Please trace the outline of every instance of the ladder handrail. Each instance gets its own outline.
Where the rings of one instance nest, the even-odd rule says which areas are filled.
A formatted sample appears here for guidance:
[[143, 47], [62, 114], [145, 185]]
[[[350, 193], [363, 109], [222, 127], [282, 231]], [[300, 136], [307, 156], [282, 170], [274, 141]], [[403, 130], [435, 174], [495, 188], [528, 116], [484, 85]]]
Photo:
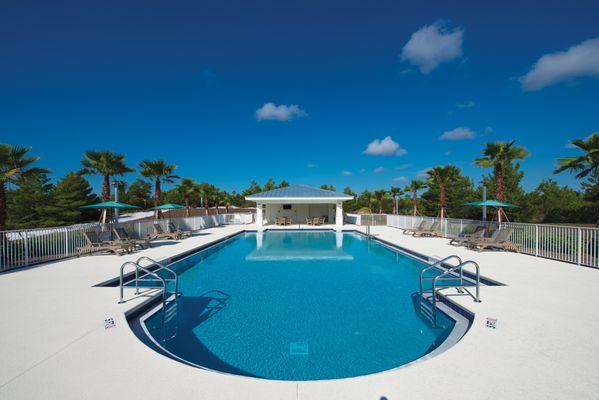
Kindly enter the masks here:
[[[178, 290], [178, 275], [175, 271], [168, 267], [153, 259], [146, 256], [144, 256], [137, 258], [139, 259], [135, 262], [138, 266], [142, 260], [150, 261], [152, 263], [158, 266], [160, 270], [165, 270], [171, 273], [173, 277], [173, 279], [172, 279], [175, 283], [175, 296], [177, 296], [179, 291]], [[136, 274], [136, 290], [137, 292], [138, 278]]]
[[147, 269], [132, 261], [127, 261], [121, 265], [120, 272], [120, 299], [118, 305], [124, 303], [123, 296], [124, 298], [124, 289], [123, 291], [124, 285], [124, 281], [123, 277], [124, 269], [127, 265], [131, 265], [135, 266], [136, 282], [137, 286], [138, 270], [141, 270], [147, 274], [155, 277], [158, 281], [162, 282], [162, 290], [163, 300], [162, 298], [163, 308], [167, 307], [166, 306], [166, 280], [155, 273]]
[[[420, 282], [420, 301], [423, 301], [424, 294], [423, 283], [424, 278], [432, 280], [431, 292], [432, 300], [432, 312], [433, 324], [436, 325], [436, 314], [437, 309], [436, 305], [437, 301], [437, 292], [445, 288], [454, 287], [458, 289], [458, 292], [462, 293], [465, 291], [474, 298], [475, 302], [481, 302], [480, 297], [480, 268], [477, 262], [470, 260], [462, 262], [460, 257], [455, 255], [451, 255], [435, 263], [421, 271]], [[475, 285], [476, 291], [474, 295], [468, 290], [464, 284], [463, 270], [465, 265], [473, 264], [476, 270], [475, 279]], [[450, 275], [459, 278], [459, 284], [449, 285], [437, 285], [437, 281], [443, 280], [447, 280], [446, 275]], [[453, 266], [450, 268], [441, 268], [439, 265], [451, 258], [457, 258], [460, 262], [457, 266]], [[424, 277], [424, 272], [433, 268], [436, 268], [442, 271], [440, 274], [433, 277]]]
[[443, 271], [447, 270], [439, 265], [441, 265], [447, 261], [452, 260], [450, 259], [456, 258], [458, 261], [460, 265], [462, 262], [461, 258], [457, 255], [449, 255], [449, 256], [437, 261], [422, 270], [420, 274], [420, 294], [422, 297], [423, 291], [423, 279], [425, 279], [424, 274], [428, 271], [432, 269], [438, 269], [442, 271]]

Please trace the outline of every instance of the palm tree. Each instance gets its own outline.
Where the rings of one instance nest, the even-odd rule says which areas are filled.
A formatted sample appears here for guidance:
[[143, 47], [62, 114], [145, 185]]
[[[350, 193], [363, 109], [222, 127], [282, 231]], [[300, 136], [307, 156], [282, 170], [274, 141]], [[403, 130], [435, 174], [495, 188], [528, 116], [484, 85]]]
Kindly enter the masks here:
[[409, 185], [405, 187], [405, 191], [407, 191], [412, 192], [413, 214], [415, 217], [418, 213], [418, 191], [423, 189], [428, 185], [424, 182], [419, 180], [412, 180], [410, 184], [411, 185]]
[[32, 148], [25, 146], [26, 147], [13, 146], [9, 144], [0, 144], [0, 231], [4, 230], [6, 226], [7, 212], [7, 206], [6, 187], [7, 183], [13, 182], [20, 176], [32, 175], [38, 173], [46, 173], [50, 171], [30, 166], [40, 158], [36, 156], [26, 156]]
[[439, 187], [439, 214], [440, 218], [447, 218], [446, 210], [447, 204], [446, 188], [459, 177], [460, 173], [459, 169], [457, 167], [450, 165], [442, 166], [435, 167], [427, 171], [429, 181], [436, 183]]
[[577, 157], [567, 157], [558, 159], [558, 167], [554, 172], [554, 174], [560, 173], [566, 170], [576, 174], [576, 178], [580, 179], [584, 178], [590, 174], [597, 174], [599, 170], [599, 132], [595, 132], [586, 139], [580, 139], [571, 141], [572, 145], [584, 151], [584, 154]]
[[186, 178], [182, 178], [177, 186], [177, 190], [183, 197], [186, 209], [186, 216], [189, 217], [190, 215], [190, 199], [192, 195], [198, 193], [199, 189], [194, 179]]
[[81, 162], [84, 168], [81, 171], [81, 173], [91, 175], [100, 175], [103, 177], [102, 192], [102, 201], [110, 201], [110, 181], [112, 176], [121, 176], [134, 170], [126, 165], [124, 160], [125, 156], [121, 154], [113, 153], [109, 151], [90, 151], [92, 150], [84, 152], [84, 158]]
[[515, 140], [508, 142], [499, 141], [487, 143], [483, 153], [484, 156], [474, 160], [475, 164], [484, 168], [493, 167], [494, 171], [493, 170], [495, 185], [495, 197], [497, 201], [505, 202], [504, 171], [511, 165], [514, 160], [527, 158], [530, 154], [527, 149], [521, 146], [514, 146]]
[[387, 191], [383, 189], [379, 189], [379, 190], [374, 191], [374, 196], [379, 207], [379, 214], [382, 214], [382, 210], [383, 200], [386, 196], [387, 195]]
[[155, 189], [154, 192], [154, 206], [158, 206], [160, 203], [162, 195], [161, 186], [162, 183], [172, 183], [180, 177], [172, 174], [176, 168], [176, 165], [172, 164], [168, 164], [163, 160], [157, 160], [153, 161], [149, 160], [145, 160], [139, 163], [141, 175], [150, 180], [153, 181]]
[[398, 187], [391, 187], [390, 191], [389, 191], [392, 196], [394, 201], [393, 210], [393, 214], [398, 214], [398, 197], [402, 195], [403, 193], [402, 189]]

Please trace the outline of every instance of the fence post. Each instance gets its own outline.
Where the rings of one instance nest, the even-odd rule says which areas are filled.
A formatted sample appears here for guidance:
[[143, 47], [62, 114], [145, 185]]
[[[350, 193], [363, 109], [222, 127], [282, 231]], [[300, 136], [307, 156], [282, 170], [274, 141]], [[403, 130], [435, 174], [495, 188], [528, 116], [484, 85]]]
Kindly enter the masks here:
[[29, 249], [27, 237], [28, 237], [27, 232], [26, 230], [24, 233], [24, 252], [25, 266], [29, 265]]
[[539, 226], [537, 223], [535, 226], [535, 256], [539, 257]]
[[68, 256], [69, 254], [69, 233], [68, 228], [65, 228], [65, 256]]
[[577, 264], [580, 265], [581, 265], [582, 259], [582, 230], [583, 229], [579, 228], [577, 230], [578, 237], [577, 244]]

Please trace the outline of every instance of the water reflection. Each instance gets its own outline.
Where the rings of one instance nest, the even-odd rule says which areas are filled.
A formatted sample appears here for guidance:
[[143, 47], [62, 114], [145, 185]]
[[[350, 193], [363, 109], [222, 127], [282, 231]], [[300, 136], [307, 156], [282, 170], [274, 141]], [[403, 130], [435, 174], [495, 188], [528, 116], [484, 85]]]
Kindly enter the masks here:
[[261, 232], [256, 232], [256, 248], [244, 258], [249, 261], [273, 261], [282, 260], [286, 261], [301, 260], [353, 260], [353, 256], [343, 250], [343, 244], [344, 236], [342, 232], [304, 232], [298, 236], [296, 232], [270, 231], [265, 233]]

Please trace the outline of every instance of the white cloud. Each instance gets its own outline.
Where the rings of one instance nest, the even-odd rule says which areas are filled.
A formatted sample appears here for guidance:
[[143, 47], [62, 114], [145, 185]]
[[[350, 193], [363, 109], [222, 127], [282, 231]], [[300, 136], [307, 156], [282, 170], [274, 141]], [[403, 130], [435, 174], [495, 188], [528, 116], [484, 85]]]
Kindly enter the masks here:
[[394, 170], [403, 170], [408, 168], [411, 167], [411, 164], [403, 163], [405, 164], [401, 164], [395, 167], [394, 166]]
[[383, 139], [376, 139], [369, 143], [367, 147], [363, 153], [368, 155], [379, 156], [394, 156], [392, 155], [400, 156], [404, 155], [408, 152], [403, 148], [389, 136], [388, 136]]
[[419, 67], [420, 71], [424, 74], [428, 74], [436, 68], [442, 63], [454, 60], [462, 56], [462, 44], [464, 31], [460, 28], [449, 29], [442, 23], [438, 21], [431, 25], [425, 26], [414, 32], [402, 50], [401, 57], [401, 61], [407, 61]]
[[434, 167], [429, 167], [422, 169], [418, 171], [417, 170], [416, 177], [419, 178], [427, 178], [428, 176], [427, 172], [431, 170]]
[[401, 176], [393, 178], [393, 182], [405, 182], [409, 179], [408, 178], [404, 176]]
[[466, 127], [459, 127], [452, 130], [444, 132], [439, 138], [441, 140], [447, 140], [454, 141], [458, 140], [473, 139], [478, 135], [473, 131]]
[[317, 168], [318, 166], [318, 164], [310, 163], [309, 163], [305, 166], [308, 168]]
[[566, 51], [547, 54], [541, 57], [527, 74], [520, 79], [523, 89], [530, 91], [539, 90], [548, 86], [579, 77], [588, 76], [599, 76], [599, 38], [594, 38], [571, 47]]
[[378, 167], [373, 170], [374, 173], [381, 173], [385, 171], [385, 168], [381, 166]]
[[271, 102], [268, 103], [265, 103], [262, 107], [256, 110], [256, 118], [258, 121], [267, 120], [288, 121], [294, 118], [298, 117], [304, 117], [309, 115], [297, 105], [278, 105], [278, 106]]
[[345, 170], [341, 172], [343, 174], [341, 175], [347, 176], [351, 176], [354, 174], [351, 171]]
[[474, 101], [470, 100], [469, 101], [461, 102], [457, 103], [456, 106], [459, 109], [466, 109], [473, 108], [476, 104]]

